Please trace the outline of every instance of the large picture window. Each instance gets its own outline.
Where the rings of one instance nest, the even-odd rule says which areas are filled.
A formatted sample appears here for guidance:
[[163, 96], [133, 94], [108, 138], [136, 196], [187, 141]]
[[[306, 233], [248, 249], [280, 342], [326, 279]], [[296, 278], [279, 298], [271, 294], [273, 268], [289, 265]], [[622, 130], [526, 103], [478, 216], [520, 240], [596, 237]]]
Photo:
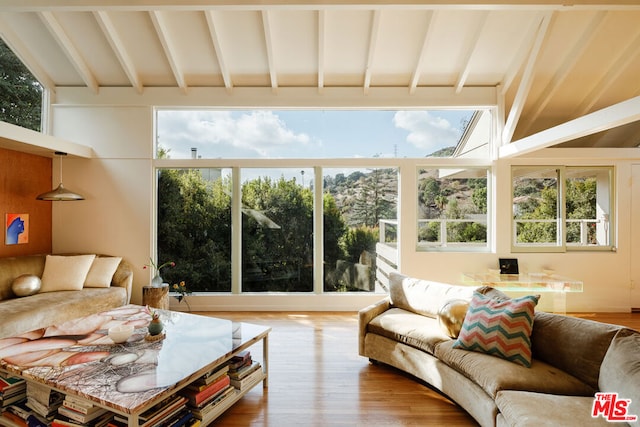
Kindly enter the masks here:
[[[158, 109], [155, 151], [158, 171], [157, 218], [157, 262], [175, 261], [176, 267], [163, 270], [163, 277], [169, 284], [185, 280], [193, 293], [385, 293], [386, 274], [399, 266], [397, 242], [400, 228], [398, 198], [400, 169], [418, 165], [426, 158], [454, 157], [457, 149], [480, 157], [488, 142], [485, 122], [491, 115], [461, 110], [438, 111], [264, 110], [196, 111]], [[487, 168], [451, 169], [434, 170], [451, 198], [449, 207], [435, 220], [446, 223], [444, 238], [447, 247], [487, 248]], [[481, 130], [482, 138], [471, 138], [473, 128]], [[460, 203], [456, 198], [468, 195], [472, 198]]]
[[513, 166], [512, 171], [513, 220], [513, 251], [548, 251], [609, 249], [613, 247], [612, 227], [613, 209], [613, 167], [551, 166]]

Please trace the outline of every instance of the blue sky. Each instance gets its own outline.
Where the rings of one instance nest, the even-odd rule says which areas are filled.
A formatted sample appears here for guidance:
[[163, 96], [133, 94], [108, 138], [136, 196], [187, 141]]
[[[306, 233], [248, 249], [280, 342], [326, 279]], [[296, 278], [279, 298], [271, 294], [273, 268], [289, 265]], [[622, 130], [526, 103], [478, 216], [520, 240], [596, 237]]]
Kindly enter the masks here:
[[198, 155], [204, 158], [345, 158], [368, 157], [423, 157], [441, 148], [455, 145], [462, 131], [461, 121], [470, 117], [472, 112], [458, 110], [438, 111], [414, 110], [410, 111], [354, 110], [229, 110], [222, 111], [204, 110], [195, 111], [185, 110], [160, 110], [158, 114], [158, 138], [161, 146], [170, 149], [170, 158], [190, 158], [192, 146], [198, 148]]

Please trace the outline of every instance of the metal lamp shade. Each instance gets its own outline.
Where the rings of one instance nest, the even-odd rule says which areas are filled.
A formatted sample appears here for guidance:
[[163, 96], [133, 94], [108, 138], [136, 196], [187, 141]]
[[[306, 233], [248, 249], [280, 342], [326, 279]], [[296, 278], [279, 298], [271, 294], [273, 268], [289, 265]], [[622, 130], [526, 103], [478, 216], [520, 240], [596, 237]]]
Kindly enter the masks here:
[[37, 200], [52, 201], [69, 201], [84, 200], [83, 196], [79, 194], [66, 189], [62, 183], [62, 162], [63, 156], [66, 156], [66, 153], [57, 151], [54, 153], [60, 157], [60, 182], [57, 188], [55, 189], [41, 194], [36, 197]]
[[35, 198], [39, 200], [52, 201], [67, 201], [84, 200], [83, 196], [66, 189], [61, 182], [57, 188], [48, 192], [42, 193]]

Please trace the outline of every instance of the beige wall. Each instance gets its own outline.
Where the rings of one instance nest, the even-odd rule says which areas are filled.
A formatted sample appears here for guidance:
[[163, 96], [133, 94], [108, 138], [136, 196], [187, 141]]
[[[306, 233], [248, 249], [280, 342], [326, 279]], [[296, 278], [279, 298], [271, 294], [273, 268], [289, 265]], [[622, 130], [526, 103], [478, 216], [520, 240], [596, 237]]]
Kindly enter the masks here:
[[96, 252], [124, 256], [134, 267], [134, 289], [131, 302], [141, 304], [141, 286], [149, 282], [148, 271], [142, 268], [152, 252], [151, 244], [152, 216], [152, 168], [151, 159], [152, 122], [151, 108], [145, 107], [111, 108], [107, 107], [87, 108], [55, 107], [52, 119], [54, 135], [93, 147], [97, 157], [92, 159], [64, 159], [64, 181], [67, 186], [84, 195], [87, 200], [77, 203], [56, 203], [53, 209], [53, 249], [57, 252]]
[[[522, 270], [534, 271], [544, 268], [551, 268], [562, 274], [584, 280], [584, 293], [568, 295], [567, 309], [571, 311], [630, 311], [630, 239], [629, 234], [631, 207], [630, 167], [632, 159], [617, 158], [617, 151], [557, 151], [552, 149], [548, 158], [498, 162], [494, 168], [498, 200], [493, 224], [498, 231], [493, 253], [437, 253], [415, 252], [416, 238], [412, 224], [416, 224], [415, 167], [403, 167], [401, 182], [405, 197], [401, 197], [401, 222], [409, 225], [401, 231], [401, 269], [405, 274], [442, 281], [459, 283], [463, 272], [481, 271], [496, 267], [498, 256], [518, 257]], [[91, 105], [82, 108], [55, 104], [52, 109], [53, 135], [73, 141], [93, 146], [98, 159], [65, 159], [65, 184], [86, 196], [87, 200], [81, 204], [55, 204], [53, 214], [53, 251], [96, 251], [122, 255], [135, 265], [133, 302], [141, 302], [141, 287], [149, 281], [148, 272], [141, 267], [153, 252], [152, 234], [154, 219], [152, 142], [153, 138], [153, 111], [149, 105], [122, 107], [110, 105]], [[612, 164], [616, 166], [618, 235], [616, 252], [582, 252], [539, 254], [510, 254], [510, 165], [514, 162], [573, 164]], [[350, 296], [337, 301], [336, 296], [315, 295], [289, 297], [275, 296], [202, 296], [190, 304], [194, 310], [212, 309], [301, 310], [355, 310], [381, 298], [375, 295]], [[188, 100], [180, 94], [175, 97], [176, 103], [184, 103]], [[606, 160], [609, 154], [616, 155], [616, 159]]]

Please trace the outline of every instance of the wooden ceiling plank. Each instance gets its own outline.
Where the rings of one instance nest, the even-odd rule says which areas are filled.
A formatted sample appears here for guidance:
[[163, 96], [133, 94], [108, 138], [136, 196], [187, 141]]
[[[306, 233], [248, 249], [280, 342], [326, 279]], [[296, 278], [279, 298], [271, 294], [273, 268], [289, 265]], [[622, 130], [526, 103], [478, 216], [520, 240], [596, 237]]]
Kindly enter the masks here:
[[600, 132], [640, 120], [640, 96], [630, 99], [551, 128], [526, 137], [507, 145], [499, 147], [499, 158], [512, 158], [555, 145]]
[[47, 11], [43, 11], [38, 13], [43, 22], [62, 49], [86, 85], [96, 94], [99, 92], [99, 84], [82, 56], [66, 33], [61, 25], [52, 12]]
[[271, 82], [272, 91], [276, 93], [278, 89], [278, 82], [276, 69], [275, 64], [274, 49], [269, 10], [261, 10], [266, 50], [268, 62], [269, 71]]
[[428, 10], [425, 21], [425, 32], [423, 37], [422, 44], [411, 79], [409, 87], [410, 96], [414, 94], [421, 76], [421, 70], [426, 55], [426, 51], [432, 38], [433, 28], [433, 24], [435, 21], [436, 16], [434, 15], [438, 12]]
[[216, 55], [218, 63], [224, 83], [228, 93], [231, 93], [233, 89], [233, 83], [231, 77], [230, 72], [226, 63], [225, 56], [220, 41], [217, 30], [215, 12], [212, 10], [205, 10], [205, 15], [211, 39]]
[[574, 67], [584, 52], [602, 24], [606, 16], [607, 12], [603, 11], [598, 11], [594, 16], [586, 27], [573, 47], [564, 58], [558, 70], [543, 90], [534, 104], [533, 110], [528, 114], [527, 123], [523, 130], [524, 135], [528, 132], [533, 124], [539, 117], [563, 83], [569, 76], [571, 71]]
[[381, 13], [379, 9], [375, 9], [377, 10], [372, 11], [372, 19], [370, 29], [370, 35], [368, 52], [366, 69], [365, 72], [363, 85], [364, 93], [367, 94], [369, 90], [370, 86], [373, 62], [375, 57], [376, 47], [377, 46], [380, 23], [380, 17]]
[[590, 112], [596, 103], [601, 99], [603, 95], [607, 93], [612, 85], [617, 82], [619, 77], [638, 56], [640, 53], [640, 31], [633, 40], [620, 53], [608, 69], [604, 76], [596, 83], [593, 88], [585, 97], [576, 110], [576, 116], [581, 116]]
[[551, 22], [552, 13], [545, 13], [541, 18], [533, 44], [531, 47], [524, 71], [513, 102], [502, 132], [501, 145], [510, 143], [523, 110], [526, 99], [528, 96], [533, 82], [536, 63]]
[[516, 54], [513, 58], [501, 83], [501, 92], [504, 96], [509, 90], [518, 73], [523, 67], [528, 58], [529, 53], [536, 40], [536, 36], [542, 17], [543, 16], [538, 16], [532, 18], [530, 26], [522, 43]]
[[467, 79], [470, 72], [470, 69], [474, 54], [477, 50], [478, 44], [487, 22], [489, 11], [481, 11], [477, 21], [474, 30], [469, 32], [470, 34], [466, 50], [463, 56], [464, 60], [464, 64], [455, 85], [455, 92], [460, 93]]
[[348, 2], [341, 0], [297, 0], [293, 1], [281, 0], [95, 0], [2, 0], [2, 8], [14, 11], [39, 11], [43, 10], [72, 11], [117, 10], [123, 11], [178, 10], [202, 10], [213, 7], [230, 10], [256, 10], [260, 8], [271, 7], [294, 6], [299, 9], [316, 10], [321, 5], [339, 9], [359, 9], [375, 7], [380, 8], [396, 8], [400, 5], [409, 9], [422, 9], [427, 8], [447, 10], [473, 9], [480, 10], [544, 10], [548, 11], [567, 10], [640, 10], [637, 0], [610, 0], [604, 1], [584, 0], [560, 1], [538, 0], [494, 0], [487, 2], [469, 0], [465, 1], [455, 0], [411, 0], [400, 3], [396, 0], [352, 0]]
[[164, 50], [165, 56], [169, 64], [178, 87], [185, 93], [187, 92], [187, 86], [186, 81], [177, 60], [172, 40], [167, 27], [165, 19], [162, 12], [156, 10], [148, 13], [151, 19], [158, 37]]
[[24, 44], [18, 35], [11, 29], [2, 16], [0, 16], [0, 28], [2, 28], [2, 35], [5, 42], [8, 46], [44, 88], [54, 93], [56, 90], [56, 86], [54, 81], [46, 71], [38, 59], [32, 55], [30, 51]]
[[131, 58], [127, 51], [123, 42], [107, 12], [103, 11], [95, 11], [94, 16], [107, 40], [112, 48], [130, 82], [139, 94], [143, 92], [143, 85], [141, 81]]

